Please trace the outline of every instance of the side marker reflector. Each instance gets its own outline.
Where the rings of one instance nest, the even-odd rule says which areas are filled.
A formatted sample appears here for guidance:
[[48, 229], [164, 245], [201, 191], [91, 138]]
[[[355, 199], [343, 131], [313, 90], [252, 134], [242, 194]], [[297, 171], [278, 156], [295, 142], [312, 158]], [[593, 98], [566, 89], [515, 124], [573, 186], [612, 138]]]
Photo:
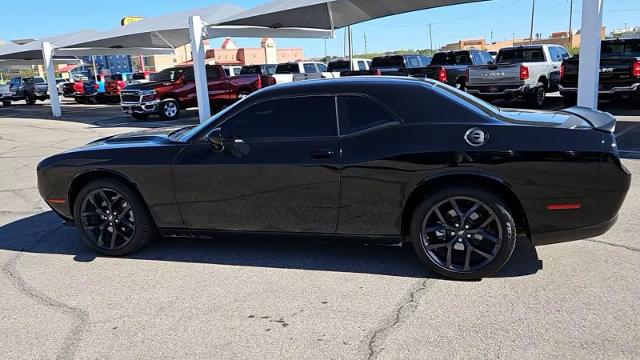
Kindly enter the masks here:
[[582, 205], [580, 204], [550, 204], [548, 205], [547, 206], [547, 210], [575, 210], [580, 209]]
[[64, 199], [48, 199], [48, 202], [52, 204], [65, 204], [66, 202], [66, 200]]

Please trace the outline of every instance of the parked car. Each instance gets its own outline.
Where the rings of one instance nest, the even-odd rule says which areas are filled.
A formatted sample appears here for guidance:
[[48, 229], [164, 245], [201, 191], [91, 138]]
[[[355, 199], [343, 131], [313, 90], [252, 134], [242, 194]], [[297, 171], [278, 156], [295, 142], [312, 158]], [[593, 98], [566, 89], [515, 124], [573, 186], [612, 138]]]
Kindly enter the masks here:
[[480, 50], [464, 50], [460, 51], [441, 52], [434, 55], [429, 66], [425, 67], [405, 69], [400, 72], [414, 77], [434, 79], [462, 90], [466, 89], [467, 77], [467, 71], [470, 66], [493, 64], [493, 59], [488, 52]]
[[131, 77], [127, 80], [127, 84], [132, 84], [145, 83], [151, 81], [152, 81], [153, 76], [155, 76], [156, 72], [148, 71], [145, 71], [141, 72], [137, 72], [132, 74]]
[[264, 64], [260, 65], [251, 65], [243, 66], [240, 72], [239, 76], [243, 76], [247, 75], [250, 76], [259, 75], [261, 80], [262, 87], [264, 87], [276, 84], [276, 81], [273, 76], [275, 73], [277, 65], [273, 64]]
[[57, 90], [59, 95], [62, 95], [63, 93], [63, 89], [64, 83], [68, 82], [68, 80], [63, 78], [55, 78]]
[[[122, 111], [127, 113], [136, 119], [142, 120], [156, 114], [163, 120], [173, 120], [179, 117], [180, 110], [197, 106], [197, 98], [193, 66], [180, 66], [163, 70], [155, 75], [153, 82], [129, 85], [120, 93]], [[262, 87], [260, 75], [248, 75], [227, 77], [221, 65], [207, 65], [206, 70], [208, 81], [209, 99], [214, 108], [220, 109], [248, 95]]]
[[304, 80], [326, 78], [333, 78], [334, 76], [332, 73], [328, 72], [327, 66], [323, 63], [319, 62], [305, 61], [299, 61], [297, 62], [291, 62], [278, 64], [275, 74], [273, 76], [277, 84], [287, 83]]
[[498, 53], [496, 60], [496, 64], [473, 66], [469, 68], [467, 92], [487, 100], [501, 98], [509, 100], [514, 99], [525, 99], [530, 107], [543, 108], [547, 93], [557, 91], [560, 77], [560, 68], [562, 61], [570, 57], [566, 49], [561, 46], [544, 44], [502, 48]]
[[10, 88], [8, 84], [0, 84], [0, 100], [5, 107], [10, 106], [12, 100]]
[[3, 100], [3, 106], [9, 106], [11, 102], [24, 100], [29, 105], [35, 104], [38, 100], [42, 101], [49, 99], [48, 90], [48, 86], [44, 78], [37, 76], [32, 77], [15, 77], [10, 80], [9, 85], [9, 90], [11, 93], [11, 99]]
[[64, 97], [73, 98], [78, 102], [78, 96], [82, 96], [83, 92], [84, 92], [83, 87], [83, 83], [89, 79], [84, 75], [73, 75], [72, 81], [63, 83], [62, 86], [62, 94]]
[[242, 67], [240, 66], [223, 66], [224, 71], [227, 76], [235, 76], [240, 75]]
[[83, 85], [83, 93], [80, 95], [78, 95], [76, 101], [80, 103], [98, 103], [105, 104], [108, 100], [105, 95], [105, 84], [107, 80], [107, 76], [100, 74], [93, 77], [89, 80], [82, 83]]
[[409, 54], [407, 55], [390, 55], [377, 57], [373, 58], [369, 70], [347, 71], [342, 71], [341, 76], [352, 76], [375, 75], [406, 76], [406, 74], [402, 72], [407, 69], [418, 68], [422, 68], [430, 65], [432, 58], [427, 56]]
[[630, 185], [631, 175], [621, 162], [613, 133], [616, 120], [609, 114], [578, 107], [555, 112], [502, 110], [437, 81], [392, 77], [358, 77], [319, 81], [309, 81], [269, 87], [224, 110], [199, 127], [157, 129], [103, 138], [83, 147], [46, 158], [37, 167], [39, 192], [48, 205], [62, 218], [76, 223], [84, 242], [95, 251], [111, 256], [122, 256], [138, 250], [160, 234], [172, 237], [205, 237], [244, 232], [300, 236], [320, 235], [359, 238], [367, 242], [410, 243], [428, 268], [444, 276], [457, 279], [483, 278], [498, 270], [510, 259], [519, 234], [538, 245], [593, 237], [603, 234], [614, 224]]
[[328, 66], [328, 72], [334, 73], [334, 77], [339, 77], [342, 72], [352, 71], [352, 69], [355, 71], [366, 71], [370, 69], [372, 60], [370, 59], [353, 58], [351, 63], [348, 58], [343, 59], [336, 59], [329, 61]]
[[117, 103], [120, 98], [120, 92], [128, 85], [128, 81], [131, 77], [132, 74], [126, 73], [118, 73], [116, 74], [109, 75], [105, 83], [105, 97], [108, 102]]
[[[620, 39], [618, 40], [603, 40], [601, 46], [601, 55], [599, 75], [599, 96], [604, 99], [629, 99], [634, 97], [640, 100], [640, 39]], [[579, 58], [576, 56], [563, 62], [561, 72], [560, 92], [567, 106], [575, 105], [577, 98]]]

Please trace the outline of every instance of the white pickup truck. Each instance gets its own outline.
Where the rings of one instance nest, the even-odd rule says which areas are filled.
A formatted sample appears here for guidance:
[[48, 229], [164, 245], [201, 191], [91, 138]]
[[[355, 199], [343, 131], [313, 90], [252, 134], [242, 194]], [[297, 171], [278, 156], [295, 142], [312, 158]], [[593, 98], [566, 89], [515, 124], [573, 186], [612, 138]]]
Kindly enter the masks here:
[[562, 61], [570, 57], [566, 49], [559, 45], [545, 44], [543, 45], [532, 45], [502, 48], [498, 53], [495, 64], [474, 66], [469, 67], [466, 91], [470, 94], [489, 100], [497, 98], [510, 99], [525, 99], [531, 107], [542, 108], [545, 102], [547, 92], [557, 91], [560, 78], [560, 69]]
[[336, 59], [329, 61], [328, 66], [328, 71], [333, 73], [334, 77], [340, 77], [341, 72], [352, 71], [365, 71], [370, 70], [372, 59], [356, 58], [352, 59], [351, 64], [348, 58], [344, 58], [342, 59]]
[[278, 65], [275, 72], [272, 76], [275, 80], [277, 84], [287, 83], [291, 82], [311, 79], [330, 78], [335, 78], [334, 74], [328, 71], [327, 67], [324, 63], [318, 62], [310, 62], [302, 61], [300, 62], [291, 62], [279, 64]]

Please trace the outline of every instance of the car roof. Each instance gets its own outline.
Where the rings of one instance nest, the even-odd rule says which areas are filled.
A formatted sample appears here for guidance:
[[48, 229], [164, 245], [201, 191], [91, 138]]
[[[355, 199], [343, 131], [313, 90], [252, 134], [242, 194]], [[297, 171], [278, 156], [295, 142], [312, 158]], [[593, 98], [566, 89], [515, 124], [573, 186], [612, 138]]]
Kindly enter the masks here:
[[347, 77], [331, 79], [322, 79], [301, 81], [288, 83], [267, 87], [260, 91], [257, 97], [274, 97], [294, 95], [313, 95], [343, 93], [361, 93], [366, 92], [366, 89], [378, 88], [383, 88], [387, 89], [395, 87], [402, 87], [415, 85], [436, 84], [436, 80], [426, 79], [420, 79], [405, 77], [383, 76], [356, 76], [352, 77]]

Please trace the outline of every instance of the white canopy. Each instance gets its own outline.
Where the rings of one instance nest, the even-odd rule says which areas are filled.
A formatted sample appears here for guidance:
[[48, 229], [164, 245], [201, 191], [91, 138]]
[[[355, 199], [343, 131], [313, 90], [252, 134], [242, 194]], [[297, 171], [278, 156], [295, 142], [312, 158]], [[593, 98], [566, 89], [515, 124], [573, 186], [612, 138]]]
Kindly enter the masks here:
[[42, 45], [45, 42], [49, 43], [55, 48], [64, 47], [90, 38], [96, 36], [100, 32], [92, 30], [86, 30], [77, 32], [55, 36], [34, 41], [26, 44], [7, 47], [0, 47], [0, 59], [23, 60], [43, 60]]

